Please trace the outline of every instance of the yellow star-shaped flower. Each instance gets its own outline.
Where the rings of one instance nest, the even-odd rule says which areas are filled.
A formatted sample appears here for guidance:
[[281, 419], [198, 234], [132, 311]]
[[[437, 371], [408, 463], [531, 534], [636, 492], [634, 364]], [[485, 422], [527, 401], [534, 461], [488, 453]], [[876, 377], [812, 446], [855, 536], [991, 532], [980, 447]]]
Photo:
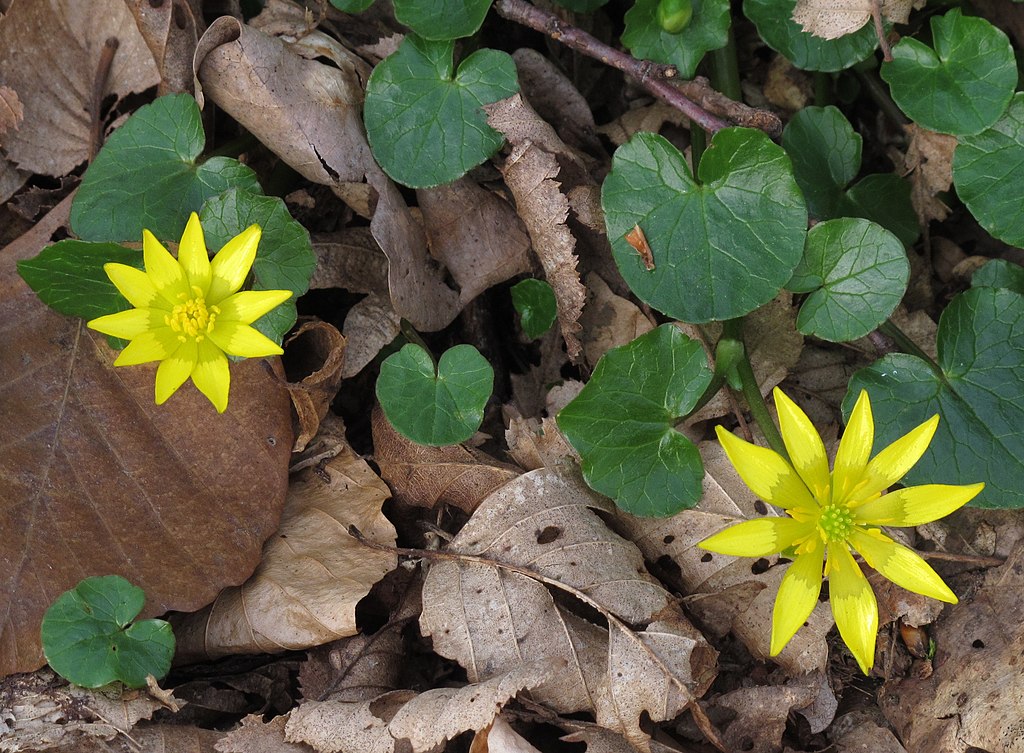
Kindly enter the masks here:
[[254, 224], [227, 242], [210, 262], [199, 217], [193, 211], [181, 238], [177, 260], [148, 230], [143, 230], [144, 271], [117, 262], [104, 265], [105, 273], [134, 308], [88, 321], [88, 328], [130, 341], [113, 364], [118, 367], [160, 361], [155, 380], [155, 402], [162, 405], [189, 377], [220, 413], [227, 408], [230, 381], [229, 363], [226, 354], [248, 358], [282, 354], [282, 348], [249, 325], [291, 297], [291, 290], [239, 291], [253, 265], [262, 230]]
[[958, 599], [920, 555], [887, 537], [877, 526], [916, 526], [942, 518], [969, 502], [985, 485], [927, 485], [905, 488], [883, 495], [884, 490], [898, 482], [926, 451], [939, 421], [935, 415], [869, 459], [874, 439], [874, 426], [868, 393], [862, 390], [843, 435], [831, 473], [823, 442], [806, 414], [778, 388], [774, 392], [782, 436], [790, 461], [771, 450], [747, 442], [716, 426], [716, 431], [730, 461], [755, 495], [784, 510], [789, 517], [768, 517], [747, 521], [730, 527], [700, 542], [700, 548], [728, 555], [760, 557], [792, 550], [793, 560], [780, 585], [774, 608], [770, 652], [775, 657], [805, 622], [818, 602], [823, 573], [829, 576], [831, 608], [841, 636], [866, 675], [873, 664], [878, 618], [876, 598], [850, 548], [859, 553], [867, 564], [902, 588], [954, 604]]

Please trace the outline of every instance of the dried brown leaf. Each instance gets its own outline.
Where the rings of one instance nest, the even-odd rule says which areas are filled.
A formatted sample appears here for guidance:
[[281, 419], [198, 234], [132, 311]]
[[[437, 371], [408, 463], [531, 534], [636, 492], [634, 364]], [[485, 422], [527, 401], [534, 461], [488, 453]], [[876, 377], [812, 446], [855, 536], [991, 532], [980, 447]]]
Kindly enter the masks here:
[[533, 418], [524, 418], [513, 412], [508, 419], [508, 427], [505, 434], [509, 454], [518, 465], [528, 471], [544, 467], [554, 467], [564, 463], [568, 458], [578, 459], [577, 454], [560, 431], [554, 418], [546, 417], [540, 420]]
[[341, 288], [354, 293], [376, 294], [386, 294], [388, 289], [388, 267], [387, 258], [367, 227], [350, 227], [337, 233], [313, 235], [312, 244], [318, 263], [310, 282], [310, 289]]
[[459, 303], [465, 305], [488, 288], [531, 270], [530, 239], [522, 222], [507, 202], [466, 177], [445, 185], [417, 191], [418, 204], [422, 213], [432, 255], [444, 264], [460, 288]]
[[945, 220], [950, 210], [937, 195], [949, 190], [952, 184], [952, 161], [957, 142], [956, 137], [927, 130], [913, 123], [903, 127], [910, 137], [903, 165], [904, 174], [909, 174], [912, 187], [911, 200], [922, 227], [932, 220]]
[[158, 83], [159, 76], [152, 57], [123, 0], [96, 0], [87, 4], [74, 0], [19, 0], [0, 21], [0, 84], [16, 91], [24, 109], [24, 118], [18, 130], [8, 133], [3, 142], [6, 153], [21, 169], [53, 176], [63, 176], [88, 158], [92, 145], [90, 112], [94, 109], [93, 92], [98, 63], [107, 38], [116, 37], [119, 43], [101, 97], [113, 96], [118, 100], [133, 92], [140, 92]]
[[709, 714], [714, 709], [726, 709], [733, 718], [722, 733], [729, 750], [751, 751], [751, 753], [777, 753], [782, 747], [782, 738], [791, 711], [808, 706], [814, 699], [814, 693], [807, 688], [779, 686], [744, 687], [716, 697], [710, 705]]
[[627, 344], [637, 337], [653, 329], [654, 325], [640, 309], [630, 301], [615, 294], [597, 273], [589, 273], [586, 278], [588, 296], [586, 305], [580, 319], [582, 330], [581, 336], [586, 361], [594, 366], [609, 349]]
[[396, 566], [392, 553], [368, 549], [347, 533], [350, 526], [356, 526], [368, 540], [394, 546], [396, 531], [379, 509], [389, 494], [387, 487], [351, 449], [343, 444], [338, 455], [319, 468], [303, 471], [291, 484], [278, 533], [266, 543], [259, 567], [244, 585], [223, 590], [211, 606], [175, 620], [178, 660], [206, 659], [236, 653], [267, 653], [307, 648], [356, 633], [355, 606], [378, 580]]
[[7, 333], [0, 357], [0, 398], [7, 414], [0, 426], [0, 530], [0, 561], [9, 563], [0, 579], [0, 675], [34, 669], [44, 663], [38, 637], [42, 614], [55, 598], [89, 573], [120, 574], [146, 590], [146, 616], [197, 608], [209, 602], [222, 587], [242, 581], [255, 569], [263, 542], [277, 526], [287, 486], [287, 465], [292, 438], [290, 410], [282, 379], [268, 361], [250, 360], [233, 365], [229, 410], [219, 415], [190, 382], [160, 407], [153, 400], [155, 365], [113, 369], [114, 354], [103, 337], [44, 306], [17, 274], [14, 262], [37, 254], [71, 206], [67, 199], [25, 236], [0, 252], [0, 316]]
[[514, 730], [502, 716], [498, 715], [490, 725], [486, 727], [475, 736], [470, 747], [470, 753], [539, 753], [541, 752]]
[[325, 322], [314, 320], [305, 322], [289, 337], [286, 344], [293, 364], [298, 362], [304, 375], [300, 380], [288, 382], [288, 390], [297, 416], [299, 431], [292, 448], [292, 452], [301, 452], [316, 434], [336, 395], [342, 378], [346, 347], [346, 339], [336, 328]]
[[249, 715], [242, 719], [239, 727], [222, 737], [214, 747], [220, 753], [309, 753], [312, 749], [309, 745], [299, 742], [286, 742], [285, 737], [285, 726], [288, 720], [288, 716], [278, 716], [267, 722], [263, 721], [262, 715]]
[[[801, 25], [804, 31], [824, 39], [834, 39], [855, 32], [865, 25], [871, 18], [873, 0], [797, 0], [792, 16], [793, 21]], [[924, 6], [924, 0], [880, 0], [880, 14], [894, 23], [906, 23], [912, 7], [918, 8]]]
[[547, 57], [532, 48], [520, 48], [513, 53], [522, 92], [541, 117], [553, 125], [562, 140], [575, 146], [600, 151], [600, 143], [596, 137], [596, 127], [590, 105], [565, 74]]
[[8, 130], [17, 129], [23, 119], [24, 109], [16, 91], [6, 86], [0, 86], [0, 146], [4, 145], [5, 141], [4, 136]]
[[319, 702], [308, 701], [300, 705], [289, 714], [285, 729], [285, 739], [290, 742], [308, 744], [320, 753], [396, 753], [395, 739], [388, 730], [388, 724], [400, 708], [416, 696], [415, 691], [401, 690], [386, 694], [368, 702], [323, 701]]
[[373, 411], [372, 422], [375, 456], [383, 477], [393, 491], [396, 501], [403, 504], [426, 507], [449, 504], [471, 513], [488, 494], [520, 474], [519, 469], [496, 460], [479, 450], [461, 445], [433, 447], [415, 443], [399, 434], [386, 419], [378, 405]]
[[678, 127], [684, 127], [688, 126], [689, 121], [678, 109], [659, 100], [649, 104], [631, 108], [611, 122], [598, 127], [597, 131], [610, 139], [616, 146], [620, 146], [639, 132], [659, 133], [667, 122]]
[[158, 96], [173, 93], [194, 93], [193, 59], [203, 20], [198, 12], [198, 3], [191, 3], [187, 0], [155, 3], [150, 0], [128, 0], [127, 5], [156, 63], [160, 76]]

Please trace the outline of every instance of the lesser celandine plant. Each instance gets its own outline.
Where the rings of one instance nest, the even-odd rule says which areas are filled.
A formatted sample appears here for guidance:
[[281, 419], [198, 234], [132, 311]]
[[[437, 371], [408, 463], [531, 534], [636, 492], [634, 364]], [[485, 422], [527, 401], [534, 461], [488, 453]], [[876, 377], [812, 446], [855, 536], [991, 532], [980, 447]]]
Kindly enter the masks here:
[[839, 446], [831, 473], [823, 442], [807, 415], [777, 387], [774, 392], [782, 436], [789, 459], [770, 449], [751, 444], [716, 426], [718, 437], [741, 478], [761, 498], [786, 512], [787, 517], [765, 517], [736, 524], [700, 542], [703, 549], [729, 555], [760, 557], [783, 552], [794, 560], [782, 581], [774, 607], [770, 655], [778, 655], [808, 617], [818, 601], [823, 573], [829, 577], [831, 608], [841, 636], [866, 674], [873, 664], [878, 615], [875, 596], [851, 550], [860, 554], [868, 565], [903, 588], [954, 604], [958, 598], [919, 555], [885, 535], [879, 526], [917, 526], [943, 517], [969, 502], [985, 485], [923, 485], [882, 493], [902, 478], [926, 451], [938, 424], [938, 416], [933, 416], [869, 459], [874, 439], [874, 425], [868, 392], [861, 392]]
[[114, 362], [115, 367], [159, 361], [155, 384], [155, 402], [162, 405], [189, 377], [220, 413], [227, 408], [230, 380], [228, 354], [247, 358], [282, 354], [281, 347], [249, 325], [291, 297], [291, 290], [240, 291], [254, 262], [262, 230], [254, 224], [233, 238], [210, 261], [198, 215], [192, 212], [181, 240], [176, 260], [148, 230], [143, 231], [145, 272], [117, 262], [103, 265], [108, 277], [134, 308], [88, 321], [90, 329], [131, 341]]

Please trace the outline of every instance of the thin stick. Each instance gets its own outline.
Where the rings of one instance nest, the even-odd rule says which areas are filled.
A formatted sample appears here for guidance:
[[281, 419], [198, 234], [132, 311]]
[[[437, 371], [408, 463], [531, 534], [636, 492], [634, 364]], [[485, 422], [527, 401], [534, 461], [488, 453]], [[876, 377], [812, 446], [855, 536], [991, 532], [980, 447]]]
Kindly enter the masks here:
[[512, 572], [570, 594], [599, 612], [609, 622], [609, 629], [613, 626], [621, 630], [624, 635], [633, 637], [638, 645], [684, 695], [692, 698], [687, 704], [697, 724], [715, 747], [724, 752], [725, 748], [715, 729], [687, 687], [675, 677], [670, 668], [652, 651], [648, 645], [638, 638], [632, 628], [592, 597], [580, 590], [528, 568], [475, 555], [452, 552], [388, 546], [366, 539], [356, 526], [349, 525], [348, 534], [364, 545], [376, 550], [413, 558], [457, 562], [469, 562]]
[[871, 0], [870, 5], [872, 18], [874, 22], [875, 30], [883, 56], [884, 62], [892, 62], [893, 60], [891, 49], [886, 36], [881, 15], [880, 0]]
[[108, 37], [102, 47], [93, 84], [89, 106], [89, 114], [91, 119], [90, 134], [89, 161], [91, 162], [98, 152], [102, 144], [102, 103], [114, 56], [119, 46], [119, 40], [115, 37]]
[[667, 80], [678, 76], [678, 70], [673, 66], [638, 59], [612, 48], [579, 28], [567, 23], [553, 14], [536, 7], [523, 0], [495, 0], [493, 7], [502, 17], [538, 31], [579, 52], [617, 69], [636, 81], [648, 91], [684, 113], [689, 119], [711, 134], [732, 124], [722, 118], [730, 118], [735, 124], [762, 129], [774, 137], [781, 133], [781, 121], [772, 113], [748, 107], [714, 91], [705, 79], [699, 78], [674, 85]]
[[994, 567], [1004, 565], [1006, 560], [1003, 558], [935, 551], [917, 551], [921, 556], [926, 559], [949, 561], [982, 567]]

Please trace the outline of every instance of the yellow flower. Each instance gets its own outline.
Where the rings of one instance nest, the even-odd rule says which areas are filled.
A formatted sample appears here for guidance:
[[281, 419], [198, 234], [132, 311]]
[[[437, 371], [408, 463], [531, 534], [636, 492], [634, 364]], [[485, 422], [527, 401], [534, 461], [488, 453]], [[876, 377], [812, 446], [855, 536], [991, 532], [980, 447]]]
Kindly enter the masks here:
[[927, 485], [905, 488], [883, 495], [883, 491], [900, 480], [925, 452], [939, 422], [935, 415], [869, 459], [875, 433], [868, 392], [861, 392], [841, 441], [831, 473], [823, 442], [805, 413], [778, 388], [774, 393], [783, 440], [791, 462], [769, 449], [753, 445], [716, 426], [718, 437], [739, 475], [755, 494], [786, 512], [789, 517], [768, 517], [742, 522], [701, 541], [701, 548], [727, 555], [761, 557], [791, 549], [793, 561], [782, 580], [774, 606], [770, 654], [776, 656], [808, 618], [818, 601], [823, 573], [829, 576], [831, 608], [840, 634], [866, 675], [872, 666], [879, 618], [874, 594], [851, 551], [851, 547], [875, 570], [905, 589], [954, 604], [958, 598], [919, 555], [884, 535], [877, 526], [916, 526], [939, 519], [960, 508], [980, 492], [984, 485]]
[[113, 365], [124, 366], [160, 361], [155, 380], [155, 402], [163, 404], [189, 377], [220, 413], [227, 408], [230, 379], [228, 356], [257, 357], [282, 354], [282, 348], [248, 325], [292, 296], [290, 290], [239, 291], [253, 264], [262, 230], [254, 224], [232, 239], [210, 261], [198, 216], [193, 211], [181, 238], [177, 260], [148, 230], [143, 230], [144, 271], [119, 263], [107, 263], [103, 269], [116, 287], [135, 308], [90, 320], [86, 326], [105, 334], [130, 340]]

